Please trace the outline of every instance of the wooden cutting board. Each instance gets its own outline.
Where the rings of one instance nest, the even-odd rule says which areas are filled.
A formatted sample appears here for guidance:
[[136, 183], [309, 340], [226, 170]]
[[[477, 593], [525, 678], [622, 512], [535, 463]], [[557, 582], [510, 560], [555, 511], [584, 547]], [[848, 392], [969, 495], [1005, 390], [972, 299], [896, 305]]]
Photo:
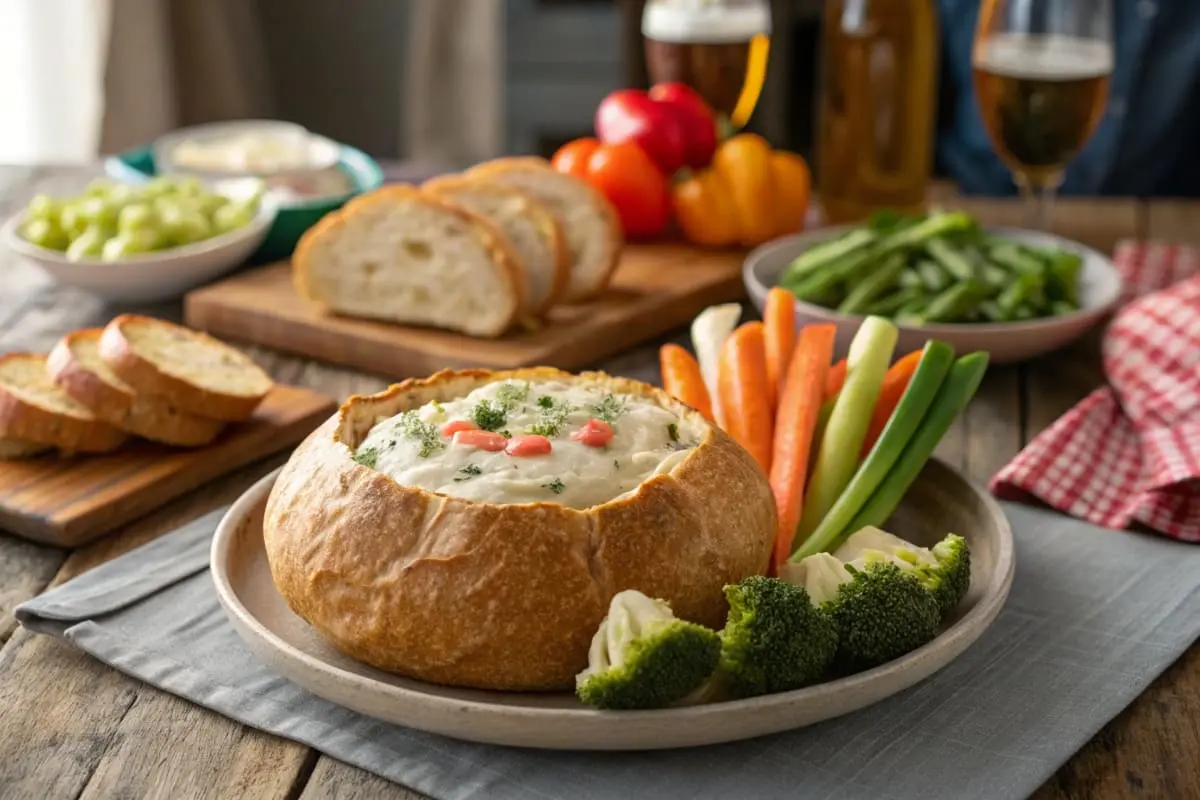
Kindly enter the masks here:
[[130, 442], [114, 453], [63, 458], [52, 455], [17, 461], [0, 461], [0, 530], [52, 545], [72, 547], [86, 543], [219, 476], [296, 444], [332, 414], [337, 404], [332, 398], [303, 388], [278, 385], [248, 421], [231, 425], [209, 446], [191, 450], [179, 449], [140, 440]]
[[499, 369], [537, 365], [576, 370], [686, 324], [707, 305], [744, 298], [741, 274], [744, 252], [708, 251], [682, 244], [627, 245], [609, 291], [592, 302], [552, 309], [545, 325], [538, 330], [517, 332], [495, 340], [476, 339], [450, 332], [332, 316], [295, 295], [288, 264], [276, 264], [246, 272], [189, 293], [185, 300], [185, 324], [221, 337], [264, 346], [397, 379], [429, 374], [443, 368], [481, 367]]

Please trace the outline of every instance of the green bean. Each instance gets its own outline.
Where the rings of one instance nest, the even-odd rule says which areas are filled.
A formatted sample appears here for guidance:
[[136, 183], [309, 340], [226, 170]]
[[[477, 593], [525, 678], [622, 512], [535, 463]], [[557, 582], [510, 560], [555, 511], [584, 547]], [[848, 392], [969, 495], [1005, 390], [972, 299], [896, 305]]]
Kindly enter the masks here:
[[924, 286], [928, 291], [936, 293], [942, 291], [950, 285], [952, 279], [935, 261], [928, 259], [922, 259], [917, 262], [916, 268]]
[[947, 272], [959, 281], [970, 281], [976, 278], [974, 269], [971, 263], [952, 247], [946, 240], [939, 238], [933, 238], [925, 244], [925, 249], [937, 262]]
[[850, 255], [862, 250], [878, 239], [878, 235], [870, 229], [862, 228], [850, 232], [843, 237], [810, 248], [794, 260], [786, 269], [783, 276], [785, 282], [796, 282], [836, 263]]
[[903, 253], [894, 253], [879, 264], [870, 275], [857, 282], [853, 289], [837, 309], [841, 313], [855, 314], [860, 313], [877, 297], [883, 294], [895, 284], [898, 275], [907, 262]]
[[924, 302], [925, 292], [919, 287], [904, 287], [899, 290], [877, 300], [867, 309], [867, 313], [871, 315], [888, 316], [896, 313], [909, 304], [915, 302]]
[[907, 267], [901, 271], [898, 280], [900, 287], [922, 289], [925, 285], [917, 268], [913, 267]]

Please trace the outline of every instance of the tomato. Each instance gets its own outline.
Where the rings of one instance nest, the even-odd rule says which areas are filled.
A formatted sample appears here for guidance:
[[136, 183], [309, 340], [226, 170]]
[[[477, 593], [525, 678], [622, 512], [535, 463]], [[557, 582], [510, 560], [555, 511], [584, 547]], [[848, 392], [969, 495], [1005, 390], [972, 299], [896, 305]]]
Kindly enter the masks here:
[[581, 428], [571, 434], [570, 438], [592, 447], [604, 447], [610, 443], [614, 435], [612, 428], [609, 424], [593, 417]]
[[547, 437], [537, 435], [516, 436], [509, 440], [505, 449], [508, 455], [516, 457], [525, 457], [547, 455], [552, 451], [552, 443]]
[[454, 434], [453, 440], [456, 444], [460, 444], [491, 452], [498, 452], [504, 450], [508, 440], [500, 434], [476, 429], [470, 430], [461, 430]]
[[561, 147], [554, 155], [550, 164], [558, 171], [588, 182], [588, 162], [592, 155], [601, 145], [597, 139], [590, 137], [584, 137], [569, 142]]
[[[552, 163], [560, 172], [580, 177], [604, 195], [617, 210], [626, 238], [653, 238], [662, 234], [670, 220], [671, 208], [671, 195], [669, 182], [640, 147], [632, 141], [609, 145], [589, 145], [590, 140], [577, 140], [566, 145], [555, 154]], [[580, 162], [586, 152], [586, 162]]]
[[443, 436], [452, 437], [457, 433], [461, 431], [476, 430], [477, 426], [472, 422], [465, 420], [455, 420], [442, 425], [441, 432]]

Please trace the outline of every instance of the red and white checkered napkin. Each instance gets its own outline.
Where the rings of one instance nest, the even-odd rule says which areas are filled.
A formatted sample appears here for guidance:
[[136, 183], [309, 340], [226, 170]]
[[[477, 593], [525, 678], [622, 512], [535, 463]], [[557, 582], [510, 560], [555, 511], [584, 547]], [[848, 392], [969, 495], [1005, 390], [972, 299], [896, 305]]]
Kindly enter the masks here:
[[1190, 248], [1156, 243], [1122, 243], [1114, 259], [1125, 278], [1128, 304], [1117, 313], [1102, 342], [1103, 366], [1110, 385], [1091, 394], [1031, 442], [1018, 456], [992, 479], [991, 489], [1001, 499], [1024, 500], [1032, 497], [1062, 511], [1102, 526], [1120, 529], [1139, 523], [1178, 539], [1200, 542], [1200, 253]]

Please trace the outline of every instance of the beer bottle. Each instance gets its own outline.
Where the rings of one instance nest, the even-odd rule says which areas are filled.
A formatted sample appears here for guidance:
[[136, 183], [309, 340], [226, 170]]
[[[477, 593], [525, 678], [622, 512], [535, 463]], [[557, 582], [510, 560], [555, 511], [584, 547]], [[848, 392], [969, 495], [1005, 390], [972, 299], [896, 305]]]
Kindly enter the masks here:
[[934, 0], [827, 0], [824, 10], [816, 150], [817, 191], [825, 221], [836, 223], [859, 221], [879, 208], [915, 213], [924, 209], [932, 170], [939, 42]]

